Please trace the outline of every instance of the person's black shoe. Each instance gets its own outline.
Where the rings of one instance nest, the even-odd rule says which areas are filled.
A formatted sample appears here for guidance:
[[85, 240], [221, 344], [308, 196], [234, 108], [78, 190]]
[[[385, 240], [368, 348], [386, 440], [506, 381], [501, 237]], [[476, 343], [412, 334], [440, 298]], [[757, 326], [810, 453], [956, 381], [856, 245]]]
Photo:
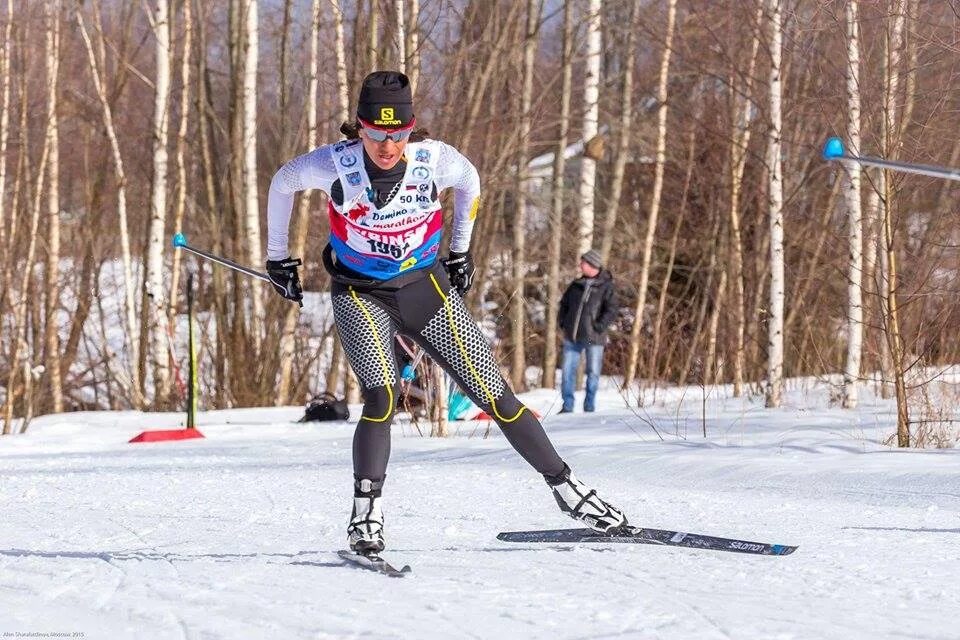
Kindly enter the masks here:
[[559, 412], [560, 414], [573, 413], [573, 409], [567, 408], [562, 408]]

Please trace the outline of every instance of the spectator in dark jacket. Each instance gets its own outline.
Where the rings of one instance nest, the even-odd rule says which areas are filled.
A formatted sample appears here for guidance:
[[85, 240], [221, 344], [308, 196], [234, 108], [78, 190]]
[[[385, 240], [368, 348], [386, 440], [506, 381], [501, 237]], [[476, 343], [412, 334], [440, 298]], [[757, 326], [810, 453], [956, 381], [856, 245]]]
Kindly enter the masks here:
[[558, 317], [559, 326], [563, 333], [562, 370], [562, 391], [563, 405], [561, 413], [573, 412], [576, 375], [582, 353], [586, 352], [586, 394], [583, 407], [586, 412], [595, 411], [595, 401], [607, 332], [615, 320], [618, 312], [612, 275], [603, 266], [598, 252], [591, 249], [581, 256], [580, 264], [581, 276], [571, 282], [565, 291], [560, 302]]

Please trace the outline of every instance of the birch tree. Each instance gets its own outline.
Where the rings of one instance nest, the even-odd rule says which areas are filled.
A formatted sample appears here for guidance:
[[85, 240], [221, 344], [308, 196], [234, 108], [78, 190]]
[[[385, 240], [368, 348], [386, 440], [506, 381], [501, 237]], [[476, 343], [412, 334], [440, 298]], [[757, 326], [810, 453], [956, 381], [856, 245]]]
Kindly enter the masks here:
[[49, 149], [47, 204], [47, 253], [45, 294], [46, 298], [44, 334], [46, 378], [50, 395], [50, 406], [55, 413], [63, 412], [63, 401], [58, 314], [60, 298], [60, 172], [59, 115], [57, 109], [59, 90], [58, 80], [60, 61], [60, 22], [61, 6], [59, 0], [51, 0], [45, 5], [47, 22], [46, 33], [46, 43], [48, 110], [47, 145]]
[[[860, 378], [863, 332], [863, 306], [862, 297], [863, 275], [863, 216], [861, 200], [861, 184], [862, 166], [856, 162], [848, 162], [846, 166], [846, 180], [844, 195], [848, 224], [848, 259], [847, 347], [843, 385], [843, 406], [850, 409], [855, 408], [858, 402], [858, 383]], [[861, 138], [860, 75], [859, 66], [860, 60], [858, 0], [849, 0], [845, 3], [846, 47], [847, 139], [851, 154], [861, 155]]]
[[155, 44], [156, 65], [153, 125], [153, 175], [151, 183], [151, 202], [144, 305], [154, 383], [154, 406], [166, 402], [170, 389], [170, 371], [168, 362], [166, 308], [164, 297], [163, 275], [167, 200], [168, 131], [169, 121], [170, 81], [170, 28], [168, 0], [155, 0], [151, 18]]
[[624, 378], [624, 389], [629, 389], [633, 384], [639, 359], [641, 337], [654, 241], [660, 208], [666, 158], [669, 71], [676, 14], [676, 0], [669, 0], [667, 11], [667, 26], [660, 67], [657, 98], [658, 102], [658, 130], [656, 152], [655, 170], [645, 237], [641, 255], [641, 261], [634, 318], [631, 330], [627, 367]]
[[782, 119], [781, 107], [782, 99], [781, 65], [782, 61], [782, 0], [766, 0], [771, 33], [770, 42], [770, 54], [771, 62], [769, 88], [770, 123], [767, 144], [768, 201], [770, 266], [771, 273], [768, 303], [768, 348], [766, 402], [766, 407], [780, 407], [782, 402], [783, 376], [783, 337], [785, 285], [783, 208]]
[[[181, 86], [179, 122], [176, 137], [175, 163], [177, 175], [173, 226], [176, 232], [182, 232], [185, 214], [187, 192], [186, 149], [190, 108], [190, 74], [193, 22], [190, 0], [182, 4], [183, 28], [183, 37], [180, 73], [181, 77]], [[174, 251], [171, 276], [170, 299], [168, 314], [168, 323], [173, 324], [176, 318], [183, 251]]]
[[[588, 0], [588, 5], [585, 68], [583, 92], [584, 113], [582, 123], [582, 138], [585, 144], [597, 136], [599, 127], [599, 95], [602, 49], [602, 0]], [[592, 247], [594, 228], [594, 204], [597, 160], [585, 154], [581, 157], [580, 184], [580, 208], [579, 215], [578, 252], [582, 254]]]
[[563, 213], [565, 189], [566, 148], [568, 143], [572, 80], [573, 26], [572, 2], [564, 2], [563, 9], [560, 105], [558, 141], [555, 147], [552, 171], [552, 181], [549, 248], [547, 282], [547, 306], [545, 324], [545, 352], [541, 386], [550, 389], [555, 388], [557, 357], [557, 318], [559, 310], [560, 292], [560, 264], [563, 234], [564, 236]]
[[[242, 96], [243, 114], [242, 135], [244, 216], [247, 245], [247, 256], [250, 264], [258, 265], [263, 263], [261, 242], [257, 171], [257, 77], [259, 57], [259, 33], [258, 18], [259, 0], [246, 0], [243, 34], [243, 77]], [[263, 335], [263, 325], [264, 311], [262, 288], [255, 287], [250, 289], [253, 306], [253, 328], [254, 342], [258, 351]]]

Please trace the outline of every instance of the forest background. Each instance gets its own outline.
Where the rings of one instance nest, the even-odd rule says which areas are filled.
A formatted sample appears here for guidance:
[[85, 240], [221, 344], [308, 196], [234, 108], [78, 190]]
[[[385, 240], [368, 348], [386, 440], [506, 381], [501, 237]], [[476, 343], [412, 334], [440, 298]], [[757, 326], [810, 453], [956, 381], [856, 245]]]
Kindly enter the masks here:
[[[163, 409], [183, 405], [184, 274], [193, 269], [199, 333], [200, 403], [206, 408], [291, 404], [327, 388], [356, 399], [356, 382], [346, 366], [321, 295], [305, 315], [261, 284], [181, 255], [169, 242], [174, 232], [185, 232], [191, 244], [262, 269], [266, 192], [274, 172], [292, 157], [339, 138], [339, 124], [350, 119], [360, 78], [376, 68], [402, 69], [413, 79], [418, 123], [466, 154], [480, 171], [484, 194], [472, 246], [480, 272], [467, 303], [485, 322], [505, 372], [517, 388], [556, 386], [558, 300], [584, 249], [596, 247], [616, 279], [622, 311], [606, 353], [605, 372], [615, 376], [629, 405], [652, 386], [731, 384], [734, 394], [764, 394], [768, 407], [781, 405], [784, 377], [817, 376], [836, 385], [835, 402], [853, 408], [864, 383], [898, 399], [898, 445], [925, 444], [924, 424], [956, 406], [939, 372], [959, 360], [956, 183], [824, 162], [819, 152], [828, 136], [839, 135], [855, 153], [952, 167], [960, 163], [956, 85], [960, 15], [953, 2], [777, 0], [703, 2], [687, 0], [148, 0], [0, 0], [0, 419], [5, 433], [24, 430], [34, 414], [86, 409]], [[308, 292], [325, 292], [329, 283], [319, 257], [329, 232], [323, 195], [300, 197], [291, 227], [291, 250], [307, 264], [302, 278]]]

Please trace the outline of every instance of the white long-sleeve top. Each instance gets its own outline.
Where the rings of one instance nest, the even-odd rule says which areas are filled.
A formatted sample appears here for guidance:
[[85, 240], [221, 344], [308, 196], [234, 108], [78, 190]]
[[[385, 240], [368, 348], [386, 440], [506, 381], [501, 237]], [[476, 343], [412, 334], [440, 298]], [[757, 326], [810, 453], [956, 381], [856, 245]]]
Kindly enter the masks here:
[[288, 162], [272, 177], [267, 206], [268, 226], [267, 255], [272, 261], [289, 257], [288, 230], [295, 192], [307, 189], [320, 189], [329, 196], [333, 190], [343, 196], [341, 202], [330, 202], [331, 243], [338, 258], [351, 269], [383, 280], [409, 268], [424, 268], [434, 262], [442, 233], [442, 215], [438, 196], [444, 189], [452, 188], [454, 213], [450, 246], [451, 251], [464, 252], [468, 250], [479, 201], [480, 183], [478, 172], [469, 160], [453, 147], [437, 140], [409, 142], [405, 150], [406, 170], [387, 202], [383, 203], [371, 186], [371, 179], [379, 169], [364, 160], [360, 141], [344, 141], [320, 147]]

